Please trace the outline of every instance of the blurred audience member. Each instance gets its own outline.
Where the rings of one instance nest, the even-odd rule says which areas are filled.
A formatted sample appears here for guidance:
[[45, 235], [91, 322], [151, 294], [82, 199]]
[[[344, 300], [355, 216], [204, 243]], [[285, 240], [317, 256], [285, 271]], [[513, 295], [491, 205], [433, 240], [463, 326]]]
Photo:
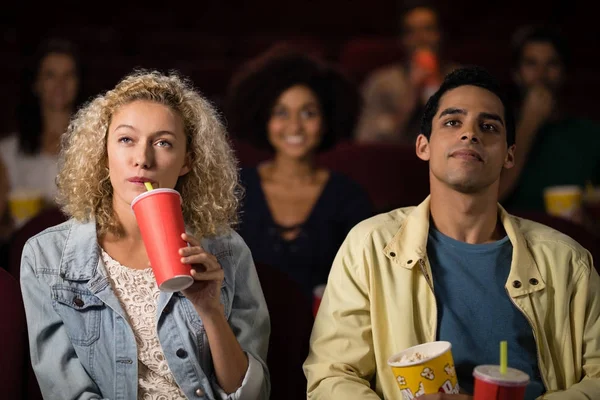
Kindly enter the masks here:
[[[37, 50], [31, 70], [26, 70], [25, 85], [25, 93], [17, 109], [17, 117], [18, 131], [5, 137], [0, 143], [0, 161], [3, 170], [0, 214], [7, 215], [7, 197], [10, 191], [28, 192], [27, 196], [32, 196], [34, 192], [41, 196], [40, 203], [54, 204], [56, 189], [55, 178], [57, 174], [57, 162], [60, 138], [67, 128], [71, 116], [79, 100], [80, 76], [80, 66], [74, 44], [68, 41], [54, 38], [43, 42]], [[24, 223], [17, 218], [17, 223]]]
[[420, 118], [424, 105], [431, 94], [437, 90], [443, 77], [457, 66], [440, 58], [440, 47], [442, 39], [442, 33], [440, 25], [440, 15], [434, 6], [428, 2], [418, 1], [407, 4], [403, 10], [401, 20], [401, 35], [400, 39], [406, 58], [397, 64], [384, 67], [373, 72], [367, 79], [363, 88], [364, 106], [356, 134], [357, 140], [366, 142], [381, 141], [414, 143], [419, 130]]
[[564, 39], [559, 33], [548, 27], [525, 27], [516, 32], [514, 44], [514, 66], [513, 77], [519, 93], [515, 167], [503, 172], [500, 190], [500, 198], [505, 208], [519, 210], [545, 210], [543, 189], [560, 185], [577, 185], [583, 188], [586, 184], [600, 184], [600, 124], [565, 113], [562, 91], [566, 78], [569, 62], [568, 49]]
[[239, 138], [273, 151], [273, 158], [254, 168], [242, 169], [241, 178], [246, 191], [242, 209], [240, 233], [249, 246], [256, 262], [268, 264], [282, 270], [299, 283], [309, 298], [314, 287], [325, 283], [335, 254], [348, 232], [355, 224], [371, 215], [371, 206], [366, 192], [356, 183], [341, 174], [317, 167], [315, 160], [316, 153], [333, 147], [337, 140], [352, 132], [360, 104], [360, 97], [356, 88], [337, 71], [317, 60], [289, 49], [279, 47], [269, 51], [242, 68], [233, 79], [226, 101], [226, 110], [231, 132]]

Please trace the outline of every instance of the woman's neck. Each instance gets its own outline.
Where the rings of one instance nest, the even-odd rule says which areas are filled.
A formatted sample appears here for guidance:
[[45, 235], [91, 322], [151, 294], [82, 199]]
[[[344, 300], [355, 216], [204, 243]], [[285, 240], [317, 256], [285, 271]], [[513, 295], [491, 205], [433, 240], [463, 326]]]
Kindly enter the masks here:
[[310, 156], [302, 159], [293, 158], [277, 155], [270, 163], [266, 165], [267, 171], [270, 179], [277, 181], [284, 181], [290, 183], [301, 183], [314, 180], [315, 176], [317, 172], [317, 168], [314, 162], [314, 157]]
[[116, 199], [113, 195], [113, 211], [115, 214], [121, 225], [122, 231], [120, 235], [119, 234], [120, 239], [130, 242], [137, 242], [142, 243], [142, 236], [135, 215], [132, 211], [130, 205], [119, 199]]

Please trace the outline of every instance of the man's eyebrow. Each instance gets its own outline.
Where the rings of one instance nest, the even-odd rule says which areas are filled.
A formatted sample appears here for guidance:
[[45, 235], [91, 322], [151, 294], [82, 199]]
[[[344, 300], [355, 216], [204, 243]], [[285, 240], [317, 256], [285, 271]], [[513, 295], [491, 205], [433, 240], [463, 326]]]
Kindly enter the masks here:
[[500, 122], [503, 127], [505, 125], [503, 120], [498, 114], [490, 113], [480, 113], [480, 118], [485, 119], [489, 119], [494, 120]]
[[446, 109], [441, 112], [439, 118], [441, 118], [447, 115], [451, 115], [456, 114], [466, 115], [467, 113], [468, 112], [464, 109], [450, 107]]

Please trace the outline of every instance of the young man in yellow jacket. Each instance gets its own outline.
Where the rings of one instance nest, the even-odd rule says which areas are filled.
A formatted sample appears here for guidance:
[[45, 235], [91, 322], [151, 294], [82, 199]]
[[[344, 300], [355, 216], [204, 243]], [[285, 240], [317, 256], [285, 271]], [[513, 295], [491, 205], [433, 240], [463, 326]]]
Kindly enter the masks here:
[[525, 399], [571, 400], [600, 399], [600, 281], [589, 252], [569, 237], [543, 225], [509, 215], [498, 203], [498, 190], [501, 171], [514, 165], [515, 135], [514, 118], [496, 80], [480, 67], [468, 67], [451, 72], [427, 104], [416, 148], [417, 156], [429, 162], [431, 194], [422, 204], [376, 216], [360, 223], [351, 231], [335, 259], [312, 333], [310, 353], [304, 365], [310, 399], [401, 399], [402, 395], [387, 363], [391, 355], [411, 346], [435, 340], [451, 341], [458, 382], [465, 394], [445, 394], [425, 395], [422, 399], [469, 399], [473, 389], [472, 370], [478, 364], [498, 364], [498, 342], [508, 340], [510, 366], [526, 372], [531, 379]]

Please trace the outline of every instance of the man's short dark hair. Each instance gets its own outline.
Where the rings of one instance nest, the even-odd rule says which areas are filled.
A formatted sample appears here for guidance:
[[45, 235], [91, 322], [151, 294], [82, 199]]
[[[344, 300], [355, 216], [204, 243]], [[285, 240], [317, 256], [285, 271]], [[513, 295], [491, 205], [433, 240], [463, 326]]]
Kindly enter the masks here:
[[512, 59], [514, 67], [518, 67], [522, 59], [523, 54], [523, 50], [526, 45], [534, 42], [539, 43], [548, 43], [553, 46], [553, 47], [558, 54], [563, 66], [568, 67], [570, 60], [570, 56], [567, 43], [565, 39], [557, 29], [549, 26], [526, 26], [517, 30], [513, 37], [512, 46]]
[[432, 128], [432, 121], [438, 110], [441, 97], [447, 92], [458, 87], [470, 85], [479, 87], [488, 90], [497, 96], [501, 101], [504, 107], [504, 118], [506, 130], [506, 135], [507, 145], [510, 146], [515, 143], [515, 121], [512, 109], [509, 103], [508, 99], [496, 78], [489, 73], [486, 69], [478, 66], [468, 66], [455, 70], [446, 76], [441, 86], [429, 99], [425, 107], [421, 123], [421, 133], [430, 139]]

